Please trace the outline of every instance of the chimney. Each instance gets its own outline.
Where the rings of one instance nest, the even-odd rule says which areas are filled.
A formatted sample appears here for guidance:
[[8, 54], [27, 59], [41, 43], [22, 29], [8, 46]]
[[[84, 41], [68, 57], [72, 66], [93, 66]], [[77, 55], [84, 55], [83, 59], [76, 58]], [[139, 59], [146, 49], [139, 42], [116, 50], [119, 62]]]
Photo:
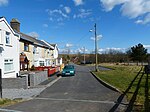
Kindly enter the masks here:
[[13, 30], [15, 30], [19, 32], [20, 32], [20, 22], [17, 20], [19, 19], [13, 18], [10, 23], [11, 26]]

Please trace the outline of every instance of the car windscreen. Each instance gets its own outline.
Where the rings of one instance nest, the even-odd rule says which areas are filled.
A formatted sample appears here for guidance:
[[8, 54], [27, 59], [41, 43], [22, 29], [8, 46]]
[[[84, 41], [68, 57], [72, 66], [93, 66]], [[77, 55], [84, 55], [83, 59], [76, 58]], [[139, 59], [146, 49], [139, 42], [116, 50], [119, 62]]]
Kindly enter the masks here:
[[65, 66], [64, 69], [74, 69], [74, 66], [68, 65], [69, 66]]

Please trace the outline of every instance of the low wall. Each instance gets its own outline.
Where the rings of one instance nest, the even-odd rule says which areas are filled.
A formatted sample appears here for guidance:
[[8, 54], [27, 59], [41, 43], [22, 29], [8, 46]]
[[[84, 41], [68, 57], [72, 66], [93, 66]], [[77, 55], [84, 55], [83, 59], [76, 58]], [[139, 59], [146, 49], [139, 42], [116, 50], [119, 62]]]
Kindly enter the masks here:
[[29, 74], [29, 86], [31, 87], [35, 86], [48, 79], [47, 72], [47, 70], [43, 71], [41, 71], [31, 72]]
[[11, 88], [18, 89], [22, 89], [20, 88], [27, 89], [28, 87], [28, 81], [27, 83], [28, 77], [24, 76], [23, 77], [13, 78], [3, 78], [2, 81], [2, 88], [5, 89], [13, 89]]
[[2, 88], [5, 89], [22, 89], [20, 88], [26, 89], [30, 87], [31, 87], [35, 86], [48, 79], [47, 73], [47, 69], [46, 71], [33, 71], [35, 72], [28, 71], [19, 73], [22, 75], [16, 78], [3, 78], [2, 81]]

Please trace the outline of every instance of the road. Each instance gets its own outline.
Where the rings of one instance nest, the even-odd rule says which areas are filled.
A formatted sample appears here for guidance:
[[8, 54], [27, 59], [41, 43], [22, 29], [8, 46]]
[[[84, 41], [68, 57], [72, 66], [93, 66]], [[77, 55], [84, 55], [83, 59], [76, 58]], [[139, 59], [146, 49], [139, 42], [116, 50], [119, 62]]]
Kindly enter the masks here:
[[[115, 104], [115, 102], [120, 95], [120, 94], [109, 89], [105, 87], [100, 83], [90, 74], [89, 69], [88, 67], [76, 65], [76, 75], [74, 76], [68, 77], [64, 77], [60, 78], [57, 82], [43, 91], [40, 95], [36, 97], [31, 100], [27, 101], [14, 105], [6, 107], [4, 111], [11, 110], [11, 112], [108, 112]], [[117, 112], [121, 112], [124, 106], [122, 105], [118, 108]]]

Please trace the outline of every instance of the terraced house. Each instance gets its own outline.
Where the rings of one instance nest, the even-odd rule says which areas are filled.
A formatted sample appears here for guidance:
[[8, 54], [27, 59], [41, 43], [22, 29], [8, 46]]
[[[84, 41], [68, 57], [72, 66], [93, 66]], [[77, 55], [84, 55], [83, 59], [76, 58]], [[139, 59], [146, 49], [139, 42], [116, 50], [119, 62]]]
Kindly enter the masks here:
[[14, 31], [3, 16], [2, 18], [1, 16], [0, 21], [0, 66], [2, 78], [16, 78], [19, 74], [19, 42], [20, 36], [19, 34], [14, 32]]
[[28, 35], [21, 32], [20, 31], [20, 22], [16, 19], [11, 19], [13, 20], [9, 24], [4, 17], [0, 17], [0, 69], [2, 78], [16, 78], [20, 75], [19, 72], [21, 70], [29, 70], [34, 65], [35, 67], [44, 66], [56, 66], [61, 64], [62, 63], [62, 59], [61, 62], [58, 58], [58, 49], [56, 44], [51, 44], [43, 40], [40, 40], [31, 36]]
[[20, 34], [21, 35], [20, 38], [19, 47], [20, 45], [20, 69], [22, 70], [27, 69], [27, 70], [33, 66], [34, 65], [35, 67], [42, 66], [55, 66], [59, 63], [56, 63], [58, 59], [58, 50], [57, 46], [52, 44], [52, 45], [49, 43], [45, 41], [40, 40], [34, 37], [28, 35], [21, 32], [20, 31], [20, 22], [16, 19], [12, 19], [11, 23], [10, 21], [11, 26], [15, 31], [16, 32]]

